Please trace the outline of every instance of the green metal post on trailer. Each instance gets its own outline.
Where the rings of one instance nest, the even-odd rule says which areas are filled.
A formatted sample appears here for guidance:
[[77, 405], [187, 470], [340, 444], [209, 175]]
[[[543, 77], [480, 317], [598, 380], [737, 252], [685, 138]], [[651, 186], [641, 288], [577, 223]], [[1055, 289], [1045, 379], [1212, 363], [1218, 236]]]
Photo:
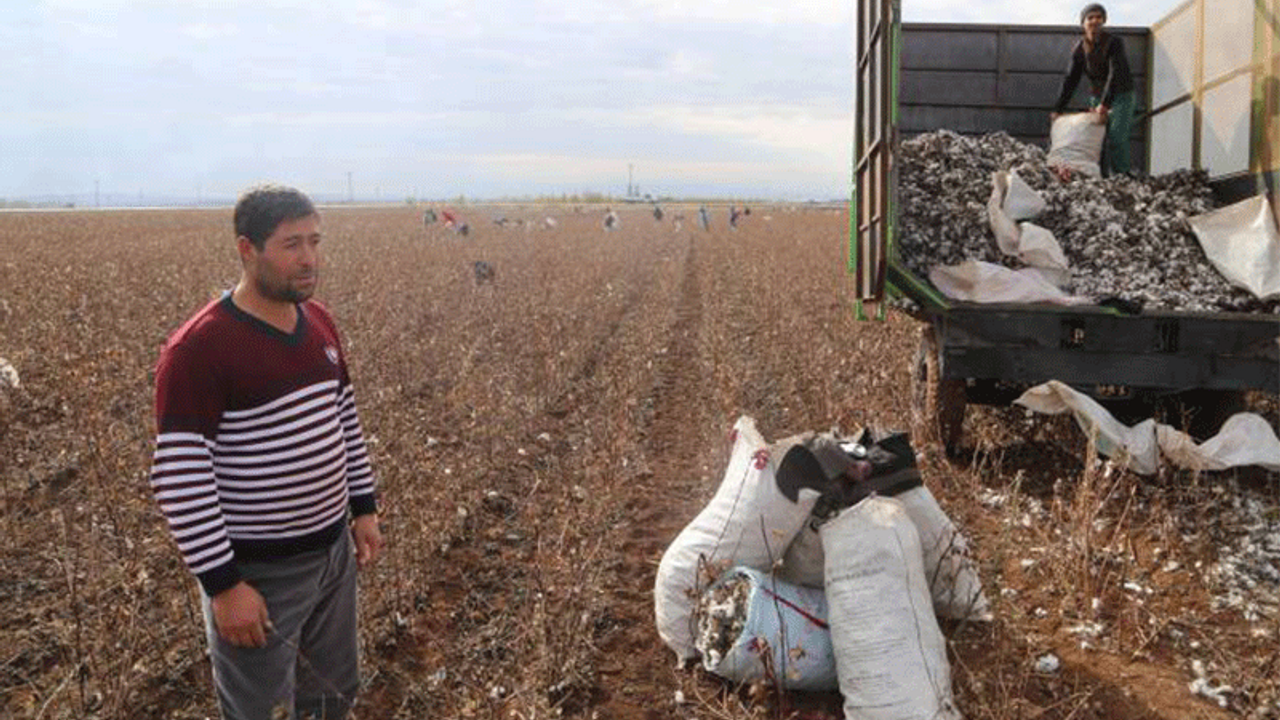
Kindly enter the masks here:
[[[1047, 141], [1048, 115], [1063, 63], [1080, 28], [1072, 26], [902, 24], [900, 0], [858, 0], [855, 27], [855, 127], [847, 266], [854, 279], [856, 316], [866, 320], [866, 303], [876, 303], [883, 319], [887, 297], [901, 296], [913, 302], [912, 314], [925, 322], [915, 361], [912, 390], [918, 427], [951, 449], [959, 443], [967, 404], [1008, 404], [1024, 389], [1051, 380], [1061, 381], [1115, 408], [1169, 399], [1194, 401], [1204, 419], [1236, 407], [1245, 390], [1280, 393], [1280, 316], [1250, 313], [1153, 311], [1130, 315], [1110, 307], [1006, 303], [984, 304], [951, 300], [909, 270], [899, 257], [898, 149], [902, 136], [942, 129], [977, 135], [1004, 129], [1028, 143]], [[1261, 167], [1258, 158], [1272, 158], [1271, 143], [1280, 136], [1280, 116], [1248, 111], [1245, 117], [1270, 125], [1242, 135], [1264, 145], [1246, 149], [1204, 143], [1206, 137], [1240, 138], [1226, 118], [1200, 112], [1196, 100], [1237, 91], [1231, 80], [1241, 77], [1249, 108], [1280, 106], [1280, 45], [1274, 28], [1246, 7], [1252, 0], [1222, 0], [1243, 6], [1239, 13], [1224, 8], [1223, 19], [1252, 18], [1254, 40], [1246, 69], [1205, 68], [1206, 33], [1231, 33], [1231, 28], [1204, 29], [1203, 0], [1189, 0], [1152, 28], [1114, 28], [1141, 59], [1136, 74], [1147, 110], [1132, 139], [1143, 167], [1162, 172], [1189, 165], [1226, 167], [1215, 186], [1226, 201], [1239, 185], [1239, 157], [1274, 188], [1277, 168]], [[1176, 43], [1187, 36], [1196, 44], [1190, 53], [1180, 53]], [[1177, 113], [1194, 108], [1191, 124], [1180, 124]], [[1061, 47], [1060, 57], [1049, 57], [1048, 47]]]

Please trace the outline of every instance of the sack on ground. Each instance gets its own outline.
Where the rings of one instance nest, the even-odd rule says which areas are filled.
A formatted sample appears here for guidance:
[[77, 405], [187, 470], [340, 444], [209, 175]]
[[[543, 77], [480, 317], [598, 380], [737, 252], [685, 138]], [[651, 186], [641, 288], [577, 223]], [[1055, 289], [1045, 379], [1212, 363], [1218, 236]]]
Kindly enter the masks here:
[[[848, 502], [835, 510], [851, 505], [871, 492], [900, 500], [919, 534], [923, 563], [929, 583], [932, 604], [937, 616], [954, 619], [989, 620], [991, 616], [988, 602], [983, 593], [976, 564], [970, 554], [967, 539], [943, 511], [934, 496], [924, 485], [908, 437], [901, 433], [875, 434], [867, 431], [855, 440], [840, 440], [829, 434], [819, 435], [811, 442], [820, 457], [826, 458], [843, 446], [856, 448], [855, 453], [870, 462], [871, 472]], [[824, 496], [815, 506], [815, 510], [787, 549], [778, 575], [782, 580], [810, 587], [822, 587], [825, 560], [819, 528], [833, 514]], [[824, 462], [824, 466], [831, 467], [837, 463]]]
[[938, 616], [952, 619], [990, 621], [992, 617], [989, 604], [982, 590], [976, 565], [970, 553], [966, 538], [943, 511], [929, 489], [922, 485], [896, 496], [916, 528], [920, 538], [923, 564], [929, 583], [933, 608]]
[[1076, 172], [1095, 178], [1101, 177], [1100, 160], [1106, 133], [1106, 125], [1098, 122], [1096, 113], [1085, 112], [1059, 116], [1053, 123], [1051, 129], [1051, 147], [1046, 160], [1049, 166], [1064, 167]]
[[959, 720], [954, 704], [944, 638], [931, 609], [928, 585], [922, 561], [919, 536], [900, 501], [872, 495], [821, 526], [820, 532], [825, 556], [825, 586], [839, 687], [844, 697], [844, 715], [851, 720]]
[[692, 611], [698, 592], [728, 568], [739, 565], [765, 571], [779, 558], [804, 523], [820, 493], [801, 487], [791, 498], [778, 487], [769, 447], [759, 434], [751, 417], [743, 416], [734, 425], [733, 446], [724, 476], [715, 496], [691, 523], [687, 525], [666, 550], [658, 567], [654, 590], [656, 623], [659, 636], [682, 659], [696, 656]]
[[777, 679], [784, 688], [809, 691], [824, 691], [837, 689], [835, 664], [827, 618], [827, 606], [824, 590], [797, 586], [775, 579], [768, 574], [751, 568], [738, 567], [731, 570], [702, 594], [695, 609], [698, 632], [695, 642], [706, 670], [737, 683]]

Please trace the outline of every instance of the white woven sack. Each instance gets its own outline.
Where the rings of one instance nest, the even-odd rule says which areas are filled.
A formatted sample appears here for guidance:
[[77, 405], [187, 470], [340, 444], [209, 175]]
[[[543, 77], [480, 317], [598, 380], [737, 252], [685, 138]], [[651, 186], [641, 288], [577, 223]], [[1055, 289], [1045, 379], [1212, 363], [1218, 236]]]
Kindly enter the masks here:
[[1035, 260], [1037, 256], [1026, 257], [1036, 248], [1028, 245], [1028, 239], [1024, 237], [1026, 226], [1030, 224], [1017, 222], [1037, 216], [1046, 209], [1046, 203], [1043, 198], [1012, 170], [992, 173], [992, 192], [987, 203], [988, 219], [999, 248], [1004, 254], [1019, 257], [1033, 266], [1040, 266]]
[[654, 588], [656, 625], [660, 638], [682, 659], [695, 657], [692, 606], [699, 589], [699, 568], [705, 564], [723, 570], [738, 565], [766, 571], [783, 553], [803, 524], [819, 496], [815, 490], [801, 489], [797, 502], [793, 502], [780, 492], [774, 478], [774, 465], [767, 446], [750, 417], [742, 416], [734, 425], [734, 444], [724, 476], [715, 496], [691, 523], [687, 525], [666, 550], [658, 567]]
[[[827, 622], [828, 610], [824, 590], [802, 587], [774, 579], [764, 572], [739, 566], [725, 575], [717, 584], [738, 576], [746, 577], [750, 583], [746, 617], [741, 631], [732, 646], [722, 655], [698, 642], [705, 669], [722, 677], [740, 683], [748, 683], [768, 678], [768, 669], [772, 669], [785, 688], [808, 691], [828, 691], [837, 689], [836, 671], [830, 631]], [[767, 663], [762, 656], [767, 648], [770, 657]], [[699, 642], [705, 637], [703, 632], [698, 633]]]
[[971, 556], [966, 538], [945, 513], [927, 487], [923, 485], [894, 496], [902, 505], [919, 534], [923, 566], [928, 579], [933, 607], [938, 616], [959, 620], [990, 620], [992, 616], [987, 599], [983, 593], [976, 565]]
[[1011, 170], [1002, 174], [1006, 187], [1001, 207], [1010, 218], [1015, 221], [1031, 220], [1047, 210], [1047, 204], [1043, 197], [1020, 177], [1016, 171]]
[[822, 548], [820, 533], [820, 521], [815, 517], [810, 516], [786, 550], [782, 564], [777, 573], [778, 577], [783, 581], [807, 587], [820, 588], [824, 586], [823, 568], [825, 560]]
[[1101, 170], [1099, 164], [1106, 133], [1106, 125], [1098, 122], [1096, 113], [1084, 112], [1059, 116], [1053, 123], [1051, 129], [1051, 147], [1046, 160], [1048, 166], [1065, 167], [1093, 178], [1101, 178]]
[[954, 706], [945, 641], [933, 613], [922, 560], [919, 536], [901, 503], [894, 499], [871, 496], [822, 525], [820, 532], [825, 554], [826, 595], [840, 691], [844, 697], [844, 715], [850, 720], [957, 720], [961, 717]]
[[[970, 554], [967, 539], [943, 511], [927, 487], [921, 486], [895, 496], [902, 504], [920, 536], [923, 565], [928, 579], [933, 609], [938, 616], [958, 620], [989, 621], [992, 617], [988, 601], [983, 593], [976, 565]], [[777, 577], [787, 582], [809, 587], [823, 587], [825, 559], [820, 534], [820, 525], [816, 518], [809, 518], [786, 551]]]

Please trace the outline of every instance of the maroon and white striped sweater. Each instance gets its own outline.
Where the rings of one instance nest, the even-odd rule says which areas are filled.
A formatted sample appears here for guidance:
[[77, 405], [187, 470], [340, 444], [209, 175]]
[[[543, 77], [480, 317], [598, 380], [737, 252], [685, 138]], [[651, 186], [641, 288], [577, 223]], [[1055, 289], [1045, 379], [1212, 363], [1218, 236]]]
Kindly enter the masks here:
[[283, 332], [235, 307], [229, 293], [210, 303], [174, 333], [164, 345], [156, 370], [157, 439], [150, 484], [186, 563], [211, 597], [241, 580], [235, 562], [279, 559], [328, 546], [347, 528], [348, 508], [353, 516], [376, 512], [373, 478], [336, 327], [326, 308], [312, 300], [298, 305], [299, 321], [293, 333]]

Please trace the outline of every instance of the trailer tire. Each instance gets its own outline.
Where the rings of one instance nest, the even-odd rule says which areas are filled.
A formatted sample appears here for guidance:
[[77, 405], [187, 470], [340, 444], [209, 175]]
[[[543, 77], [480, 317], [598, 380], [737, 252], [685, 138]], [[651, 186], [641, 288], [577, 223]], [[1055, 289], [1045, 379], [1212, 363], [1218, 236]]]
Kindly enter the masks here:
[[963, 422], [967, 400], [964, 380], [944, 379], [942, 375], [942, 356], [936, 330], [931, 326], [925, 326], [922, 330], [913, 370], [912, 383], [913, 422], [917, 435], [924, 440], [937, 441], [950, 456], [958, 451], [963, 429]]

